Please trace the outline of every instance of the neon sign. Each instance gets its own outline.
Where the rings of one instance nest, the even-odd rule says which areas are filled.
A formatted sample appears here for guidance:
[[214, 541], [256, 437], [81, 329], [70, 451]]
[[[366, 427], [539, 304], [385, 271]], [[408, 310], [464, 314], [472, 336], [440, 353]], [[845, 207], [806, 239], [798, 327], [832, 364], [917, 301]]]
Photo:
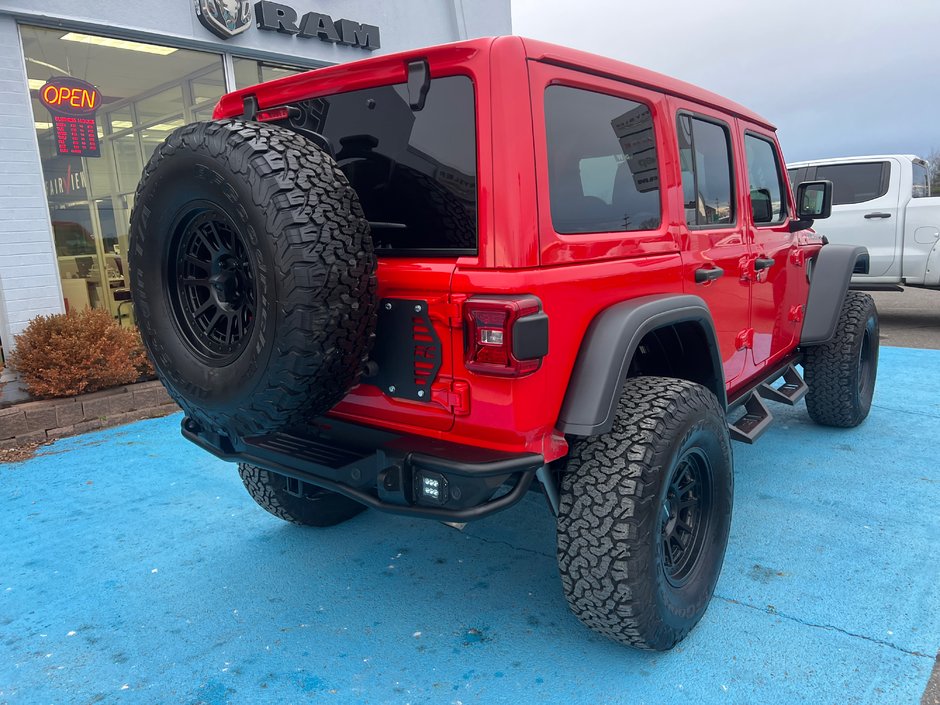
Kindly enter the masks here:
[[99, 157], [100, 151], [95, 114], [101, 103], [101, 93], [93, 84], [71, 77], [55, 77], [48, 80], [39, 90], [39, 101], [49, 110], [52, 117], [57, 151], [59, 155], [72, 155], [86, 157]]

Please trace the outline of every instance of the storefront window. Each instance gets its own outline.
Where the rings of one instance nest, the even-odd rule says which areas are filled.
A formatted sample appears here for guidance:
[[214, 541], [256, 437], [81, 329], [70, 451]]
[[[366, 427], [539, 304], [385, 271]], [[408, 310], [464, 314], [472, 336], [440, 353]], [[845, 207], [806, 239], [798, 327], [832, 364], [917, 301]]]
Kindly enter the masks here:
[[236, 88], [240, 89], [309, 70], [308, 68], [286, 66], [237, 57], [234, 57], [234, 69]]
[[[195, 121], [208, 119], [216, 102], [226, 92], [221, 55], [132, 42], [115, 43], [100, 37], [57, 30], [20, 26], [31, 96], [65, 304], [69, 311], [92, 307], [108, 309], [123, 325], [135, 322], [130, 299], [127, 260], [129, 219], [134, 193], [145, 162], [173, 128]], [[94, 84], [102, 98], [96, 116], [101, 156], [59, 155], [51, 113], [39, 101], [39, 88], [52, 77], [73, 77]]]

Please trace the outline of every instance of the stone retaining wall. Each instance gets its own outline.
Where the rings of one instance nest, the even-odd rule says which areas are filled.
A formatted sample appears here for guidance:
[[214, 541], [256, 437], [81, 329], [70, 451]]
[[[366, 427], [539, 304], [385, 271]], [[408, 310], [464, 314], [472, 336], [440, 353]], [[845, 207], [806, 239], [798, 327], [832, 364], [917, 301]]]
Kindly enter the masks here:
[[28, 402], [0, 410], [0, 446], [10, 447], [31, 443], [36, 443], [147, 418], [162, 416], [179, 410], [158, 381], [148, 381], [94, 393], [67, 398]]

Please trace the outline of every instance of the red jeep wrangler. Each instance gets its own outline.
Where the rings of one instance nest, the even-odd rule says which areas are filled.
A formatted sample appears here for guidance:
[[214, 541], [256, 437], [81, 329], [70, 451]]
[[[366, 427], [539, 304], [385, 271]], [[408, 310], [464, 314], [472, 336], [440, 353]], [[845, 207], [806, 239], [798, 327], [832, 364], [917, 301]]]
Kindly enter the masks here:
[[569, 607], [588, 627], [638, 648], [669, 649], [687, 634], [705, 611], [722, 564], [731, 518], [733, 474], [730, 440], [752, 442], [772, 420], [764, 399], [793, 405], [805, 395], [809, 414], [822, 425], [857, 426], [870, 410], [880, 338], [873, 299], [846, 289], [852, 272], [867, 265], [863, 248], [828, 246], [809, 226], [830, 212], [831, 183], [804, 182], [793, 199], [773, 128], [764, 118], [714, 94], [630, 65], [536, 41], [504, 37], [463, 42], [324, 68], [227, 94], [210, 121], [179, 128], [155, 151], [141, 178], [132, 219], [132, 284], [143, 339], [167, 388], [184, 410], [183, 435], [220, 458], [236, 461], [250, 495], [280, 519], [313, 526], [334, 525], [367, 508], [461, 523], [507, 508], [538, 487], [557, 516], [558, 564]]

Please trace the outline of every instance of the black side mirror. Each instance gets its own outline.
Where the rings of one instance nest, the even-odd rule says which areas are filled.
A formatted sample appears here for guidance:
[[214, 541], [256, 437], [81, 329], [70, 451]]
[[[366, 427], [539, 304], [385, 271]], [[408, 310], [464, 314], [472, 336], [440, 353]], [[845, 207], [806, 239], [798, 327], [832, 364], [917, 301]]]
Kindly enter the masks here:
[[833, 185], [831, 181], [826, 180], [802, 182], [798, 187], [796, 197], [798, 218], [802, 220], [827, 219], [831, 214]]
[[771, 200], [771, 192], [767, 189], [751, 189], [750, 196], [753, 222], [756, 224], [769, 223], [773, 221], [773, 206]]

